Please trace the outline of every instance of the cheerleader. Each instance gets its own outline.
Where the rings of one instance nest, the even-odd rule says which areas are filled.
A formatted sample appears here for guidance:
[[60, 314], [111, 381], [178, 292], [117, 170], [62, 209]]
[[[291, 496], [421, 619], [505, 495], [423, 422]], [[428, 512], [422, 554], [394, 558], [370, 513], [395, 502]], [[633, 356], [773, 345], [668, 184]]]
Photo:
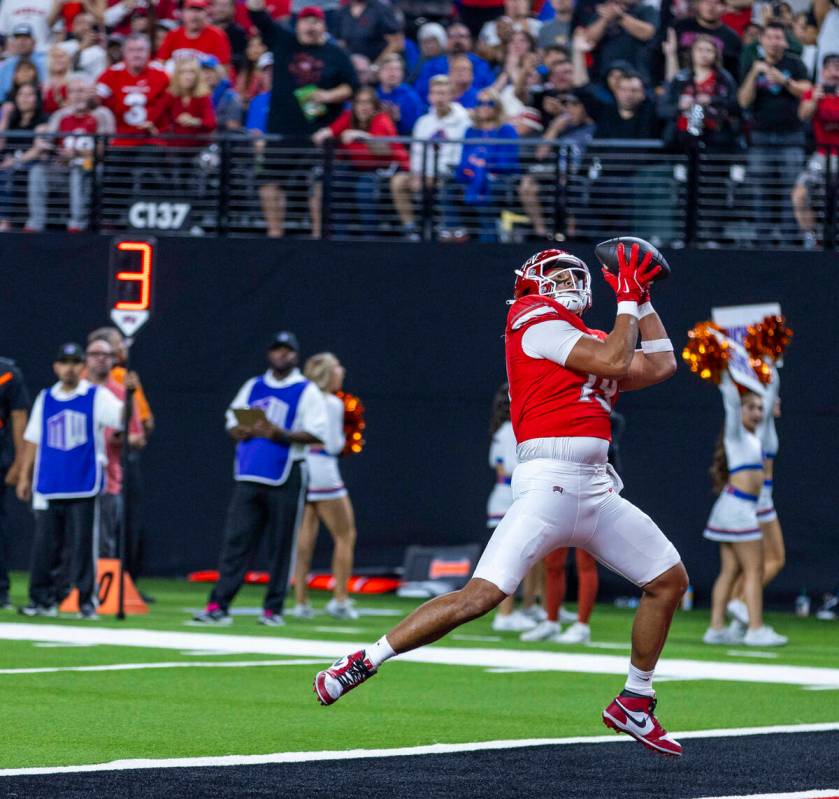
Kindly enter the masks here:
[[[760, 491], [756, 512], [763, 538], [763, 583], [764, 587], [772, 581], [785, 565], [785, 548], [782, 530], [773, 501], [773, 487], [774, 463], [778, 449], [778, 437], [774, 419], [780, 416], [780, 401], [779, 396], [780, 380], [777, 368], [772, 366], [772, 380], [766, 388], [764, 399], [765, 412], [763, 421], [758, 429], [763, 451], [764, 481]], [[736, 582], [732, 593], [734, 597], [727, 605], [727, 612], [733, 620], [732, 631], [736, 634], [749, 624], [748, 609], [743, 599], [743, 582], [742, 575]]]
[[338, 465], [338, 458], [345, 446], [343, 403], [335, 394], [342, 386], [346, 370], [332, 353], [318, 353], [307, 360], [303, 374], [321, 389], [327, 402], [329, 430], [327, 438], [323, 445], [310, 447], [306, 456], [308, 475], [307, 495], [298, 536], [295, 572], [295, 605], [291, 614], [299, 618], [310, 618], [315, 614], [308, 601], [307, 582], [320, 521], [326, 525], [334, 541], [332, 568], [334, 583], [333, 597], [325, 607], [327, 613], [337, 619], [357, 619], [358, 613], [348, 595], [348, 583], [352, 570], [356, 533], [353, 509], [347, 490], [342, 481]]
[[[489, 464], [496, 474], [496, 482], [487, 503], [487, 527], [492, 530], [497, 526], [513, 502], [511, 482], [513, 471], [518, 464], [516, 453], [517, 444], [510, 419], [510, 405], [508, 384], [504, 383], [499, 387], [494, 400], [490, 431], [493, 437], [490, 449]], [[523, 581], [523, 609], [514, 612], [514, 597], [510, 596], [501, 603], [492, 624], [492, 629], [497, 632], [519, 632], [532, 629], [545, 617], [541, 608], [535, 604], [535, 595], [540, 579], [541, 565], [537, 565]]]
[[731, 644], [740, 639], [724, 626], [726, 609], [736, 580], [742, 573], [744, 598], [748, 611], [748, 628], [742, 641], [748, 646], [777, 646], [786, 644], [788, 639], [763, 623], [763, 548], [762, 535], [757, 516], [759, 493], [764, 482], [763, 451], [758, 431], [764, 418], [764, 400], [757, 394], [748, 390], [741, 396], [737, 386], [726, 370], [721, 377], [720, 390], [723, 398], [725, 421], [722, 436], [716, 450], [711, 472], [719, 496], [713, 507], [703, 537], [720, 544], [721, 569], [712, 591], [711, 625], [703, 637], [704, 642], [710, 644]]

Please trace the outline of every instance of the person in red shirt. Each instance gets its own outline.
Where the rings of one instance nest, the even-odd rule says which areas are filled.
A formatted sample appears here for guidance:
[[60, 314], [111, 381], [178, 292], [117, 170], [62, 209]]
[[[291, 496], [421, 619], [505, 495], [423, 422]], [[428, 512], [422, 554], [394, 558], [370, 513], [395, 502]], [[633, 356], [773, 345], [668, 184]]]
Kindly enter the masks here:
[[810, 89], [802, 96], [798, 114], [802, 121], [811, 123], [817, 150], [810, 158], [804, 171], [799, 175], [791, 196], [796, 219], [803, 235], [805, 248], [812, 249], [817, 246], [816, 221], [811, 205], [811, 192], [825, 184], [828, 154], [830, 157], [830, 171], [835, 181], [839, 164], [839, 61], [839, 53], [828, 53], [823, 57], [821, 83]]
[[205, 55], [214, 55], [222, 65], [229, 69], [231, 62], [231, 50], [229, 41], [223, 30], [209, 23], [207, 0], [185, 0], [182, 12], [183, 26], [172, 31], [167, 35], [156, 55], [160, 61], [175, 60], [186, 57], [199, 59]]
[[192, 58], [185, 58], [176, 61], [169, 89], [159, 107], [158, 115], [155, 120], [155, 126], [161, 134], [181, 135], [186, 138], [163, 138], [163, 145], [173, 147], [199, 147], [206, 144], [205, 136], [212, 133], [216, 126], [216, 119], [210, 96], [198, 61]]
[[[356, 92], [350, 109], [343, 112], [332, 124], [317, 131], [312, 138], [315, 143], [321, 145], [333, 138], [337, 140], [337, 162], [333, 183], [333, 195], [334, 215], [338, 226], [342, 217], [344, 229], [353, 209], [357, 209], [364, 232], [372, 234], [376, 230], [381, 209], [369, 200], [379, 192], [381, 171], [388, 173], [391, 195], [406, 236], [413, 238], [416, 234], [410, 184], [410, 169], [408, 153], [402, 143], [375, 140], [379, 138], [394, 138], [399, 136], [391, 117], [384, 110], [374, 88], [365, 87]], [[319, 195], [313, 205], [320, 206]], [[314, 192], [318, 195], [321, 189], [319, 185]]]
[[59, 19], [63, 22], [65, 31], [70, 31], [76, 16], [81, 13], [86, 12], [91, 13], [95, 18], [97, 22], [103, 22], [106, 5], [106, 0], [53, 0], [52, 8], [47, 19], [48, 24], [51, 28]]
[[47, 114], [52, 114], [65, 104], [67, 100], [67, 86], [71, 65], [71, 58], [67, 51], [59, 45], [51, 47], [48, 56], [48, 73], [42, 87], [43, 110]]
[[133, 34], [126, 39], [123, 49], [123, 61], [106, 70], [99, 78], [97, 85], [97, 93], [103, 105], [111, 111], [115, 117], [117, 134], [135, 134], [134, 138], [117, 138], [110, 143], [115, 146], [136, 146], [148, 144], [148, 140], [137, 138], [136, 134], [149, 135], [153, 127], [152, 120], [158, 117], [158, 107], [164, 99], [169, 83], [169, 78], [166, 72], [149, 64], [151, 52], [148, 38], [141, 34]]
[[[396, 655], [436, 641], [460, 625], [486, 614], [511, 595], [534, 564], [559, 547], [582, 546], [595, 558], [644, 590], [632, 631], [632, 653], [626, 687], [601, 714], [605, 725], [630, 734], [648, 748], [671, 757], [681, 755], [681, 746], [666, 733], [654, 715], [653, 674], [674, 613], [689, 582], [677, 550], [650, 517], [619, 495], [622, 483], [606, 459], [611, 435], [610, 412], [619, 391], [642, 389], [671, 377], [677, 369], [671, 341], [649, 300], [649, 286], [663, 267], [649, 250], [642, 258], [639, 244], [617, 246], [618, 275], [604, 270], [604, 277], [617, 296], [617, 316], [611, 334], [588, 328], [580, 316], [591, 306], [591, 276], [585, 263], [567, 251], [547, 250], [530, 257], [516, 273], [514, 295], [505, 330], [505, 346], [513, 428], [519, 462], [512, 479], [514, 501], [493, 534], [468, 584], [461, 590], [442, 595], [421, 606], [372, 646], [351, 654], [315, 676], [313, 688], [319, 701], [326, 706], [374, 675], [382, 663]], [[635, 349], [640, 334], [641, 350]]]

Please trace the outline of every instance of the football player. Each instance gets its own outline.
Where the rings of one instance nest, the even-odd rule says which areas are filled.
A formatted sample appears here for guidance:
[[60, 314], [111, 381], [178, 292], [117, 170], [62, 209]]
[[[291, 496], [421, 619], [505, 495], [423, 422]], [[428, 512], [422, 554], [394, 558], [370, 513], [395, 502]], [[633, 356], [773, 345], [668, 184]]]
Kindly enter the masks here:
[[[532, 256], [516, 273], [514, 299], [507, 318], [505, 345], [513, 424], [520, 463], [512, 476], [513, 504], [492, 535], [472, 578], [463, 589], [427, 601], [369, 648], [351, 654], [316, 675], [313, 688], [320, 702], [327, 706], [375, 674], [385, 660], [437, 640], [455, 628], [490, 611], [513, 592], [533, 565], [558, 547], [582, 547], [599, 561], [644, 590], [633, 626], [631, 662], [625, 688], [602, 713], [605, 726], [631, 735], [650, 749], [668, 755], [681, 755], [681, 745], [667, 734], [654, 715], [653, 673], [675, 612], [689, 581], [678, 552], [649, 516], [618, 495], [623, 485], [606, 459], [611, 435], [609, 413], [619, 392], [641, 389], [669, 378], [677, 370], [672, 344], [649, 299], [649, 287], [663, 267], [635, 243], [628, 251], [622, 243], [617, 246], [618, 274], [603, 271], [617, 298], [617, 318], [610, 334], [588, 328], [580, 317], [591, 305], [590, 273], [585, 263], [567, 251], [547, 250]], [[640, 331], [641, 350], [635, 349]]]

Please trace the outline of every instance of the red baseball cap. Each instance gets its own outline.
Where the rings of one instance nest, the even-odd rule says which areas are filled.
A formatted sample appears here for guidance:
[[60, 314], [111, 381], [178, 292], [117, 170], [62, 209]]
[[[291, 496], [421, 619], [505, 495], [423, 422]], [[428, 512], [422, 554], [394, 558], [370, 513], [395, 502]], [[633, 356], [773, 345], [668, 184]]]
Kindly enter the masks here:
[[183, 6], [184, 8], [207, 9], [209, 4], [208, 4], [207, 0], [185, 0]]
[[315, 17], [325, 22], [325, 15], [322, 9], [316, 6], [306, 6], [298, 13], [298, 19], [302, 19], [308, 17]]

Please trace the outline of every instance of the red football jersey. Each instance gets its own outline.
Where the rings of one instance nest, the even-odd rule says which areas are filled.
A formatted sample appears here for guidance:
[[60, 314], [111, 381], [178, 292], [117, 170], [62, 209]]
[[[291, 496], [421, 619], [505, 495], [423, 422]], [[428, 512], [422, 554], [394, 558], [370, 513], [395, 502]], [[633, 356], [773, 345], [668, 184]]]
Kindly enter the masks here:
[[99, 128], [98, 119], [91, 113], [81, 113], [64, 116], [60, 119], [57, 130], [60, 134], [64, 134], [57, 144], [58, 147], [87, 152], [93, 152], [95, 142], [91, 134], [96, 134]]
[[[157, 107], [163, 99], [169, 84], [169, 78], [166, 72], [155, 67], [149, 66], [137, 75], [131, 74], [122, 62], [102, 73], [97, 84], [97, 92], [103, 103], [115, 116], [117, 134], [146, 133], [142, 125], [157, 116]], [[113, 144], [119, 146], [127, 146], [141, 144], [140, 140], [116, 139]]]
[[[526, 330], [533, 325], [552, 320], [563, 320], [584, 333], [603, 340], [607, 337], [604, 332], [587, 328], [580, 318], [555, 301], [546, 297], [530, 295], [517, 300], [510, 308], [505, 334], [506, 363], [511, 401], [511, 420], [518, 443], [536, 438], [587, 436], [611, 441], [610, 411], [617, 398], [617, 381], [579, 372], [546, 359], [537, 359], [524, 354], [522, 339]], [[537, 308], [548, 308], [546, 312], [531, 318], [516, 326], [521, 317]]]
[[157, 52], [156, 58], [161, 61], [190, 57], [200, 60], [205, 55], [214, 55], [222, 65], [229, 65], [231, 61], [231, 51], [229, 41], [224, 31], [213, 25], [208, 25], [195, 37], [189, 37], [182, 27], [169, 32]]

